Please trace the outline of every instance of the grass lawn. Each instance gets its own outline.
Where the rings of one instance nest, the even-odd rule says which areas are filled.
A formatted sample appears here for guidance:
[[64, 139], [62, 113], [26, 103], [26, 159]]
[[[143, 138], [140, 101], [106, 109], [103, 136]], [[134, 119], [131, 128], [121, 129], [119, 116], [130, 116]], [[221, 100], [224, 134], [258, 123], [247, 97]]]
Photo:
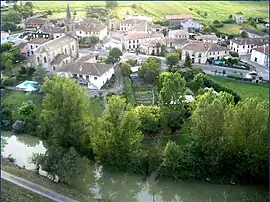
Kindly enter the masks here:
[[104, 103], [103, 98], [90, 98], [90, 109], [89, 107], [90, 113], [91, 113], [95, 116], [101, 116], [104, 110]]
[[[166, 2], [142, 2], [138, 3], [134, 2], [118, 2], [118, 7], [112, 10], [112, 12], [117, 14], [119, 17], [123, 17], [126, 12], [134, 13], [148, 15], [152, 15], [155, 20], [159, 20], [163, 19], [163, 16], [167, 14], [191, 14], [197, 19], [203, 22], [209, 22], [215, 20], [226, 20], [230, 14], [234, 15], [236, 12], [240, 11], [244, 13], [246, 19], [250, 17], [257, 17], [268, 18], [268, 2], [251, 2], [215, 1], [194, 2], [174, 1]], [[40, 11], [52, 10], [64, 12], [66, 8], [66, 2], [55, 1], [51, 4], [50, 1], [44, 1], [40, 2], [33, 2], [34, 4], [35, 10]], [[71, 10], [82, 11], [88, 6], [105, 6], [105, 1], [70, 1], [69, 3]], [[207, 11], [207, 18], [203, 17], [197, 13], [199, 10], [202, 14]], [[132, 10], [131, 6], [132, 4], [136, 4], [137, 8]]]
[[[81, 193], [81, 192], [66, 185], [61, 183], [55, 183], [45, 177], [38, 175], [36, 172], [23, 169], [19, 169], [12, 164], [4, 161], [6, 163], [3, 163], [1, 168], [2, 170], [22, 178], [24, 179], [40, 185], [44, 187], [52, 190], [59, 193], [79, 201], [87, 201], [91, 202], [96, 201], [91, 197], [89, 193]], [[21, 201], [19, 200], [6, 200], [9, 201]], [[35, 201], [33, 200], [27, 200], [25, 202]]]
[[[20, 107], [23, 102], [26, 101], [31, 100], [35, 103], [38, 115], [41, 111], [41, 103], [42, 99], [40, 95], [34, 94], [30, 94], [26, 92], [22, 91], [9, 90], [5, 90], [3, 91], [2, 92], [2, 103], [5, 104], [9, 104], [13, 105], [15, 109], [18, 107]], [[14, 110], [13, 113], [13, 118], [14, 120], [19, 119], [19, 117], [18, 110]]]
[[211, 78], [222, 85], [230, 89], [231, 89], [237, 93], [244, 99], [251, 97], [255, 98], [256, 97], [262, 100], [268, 101], [269, 99], [269, 88], [267, 85], [251, 83], [243, 82], [220, 77], [207, 75], [207, 76]]
[[35, 194], [35, 193], [28, 190], [20, 187], [14, 184], [9, 182], [2, 179], [1, 180], [1, 201], [6, 202], [18, 201], [23, 202], [50, 202], [52, 201], [42, 196]]

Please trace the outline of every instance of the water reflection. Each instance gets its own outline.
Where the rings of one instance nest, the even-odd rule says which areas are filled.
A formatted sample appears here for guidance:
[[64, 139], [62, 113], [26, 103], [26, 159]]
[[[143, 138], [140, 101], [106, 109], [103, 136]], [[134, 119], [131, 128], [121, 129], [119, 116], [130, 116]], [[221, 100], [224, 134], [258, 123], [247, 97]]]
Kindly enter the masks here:
[[6, 132], [2, 131], [1, 136], [2, 134], [2, 142], [5, 142], [5, 144], [1, 144], [2, 148], [1, 148], [3, 157], [7, 157], [9, 155], [16, 159], [16, 164], [22, 167], [25, 166], [25, 168], [31, 170], [35, 168], [34, 164], [29, 163], [29, 161], [34, 153], [45, 153], [46, 149], [43, 144], [38, 138], [30, 136], [25, 134], [19, 135], [14, 135], [10, 132]]

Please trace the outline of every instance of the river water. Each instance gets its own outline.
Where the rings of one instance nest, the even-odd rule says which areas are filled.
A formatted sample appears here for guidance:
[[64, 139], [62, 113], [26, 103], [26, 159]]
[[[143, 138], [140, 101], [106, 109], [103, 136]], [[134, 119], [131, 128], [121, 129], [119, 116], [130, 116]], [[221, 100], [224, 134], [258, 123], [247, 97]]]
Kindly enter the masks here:
[[[267, 189], [261, 186], [233, 185], [217, 185], [195, 181], [175, 182], [171, 180], [159, 180], [155, 182], [149, 181], [143, 181], [141, 176], [121, 173], [113, 173], [102, 171], [101, 166], [94, 165], [90, 165], [89, 169], [80, 177], [74, 177], [73, 184], [77, 189], [88, 192], [95, 198], [105, 200], [103, 201], [124, 202], [161, 202], [165, 201], [182, 202], [242, 202], [246, 201], [261, 202], [266, 202]], [[25, 166], [25, 168], [31, 170], [35, 168], [35, 165], [31, 164], [29, 161], [33, 153], [44, 153], [46, 149], [42, 142], [38, 138], [26, 135], [13, 135], [9, 132], [2, 132], [1, 143], [2, 155], [5, 157], [9, 155], [16, 159], [16, 163], [20, 166]]]

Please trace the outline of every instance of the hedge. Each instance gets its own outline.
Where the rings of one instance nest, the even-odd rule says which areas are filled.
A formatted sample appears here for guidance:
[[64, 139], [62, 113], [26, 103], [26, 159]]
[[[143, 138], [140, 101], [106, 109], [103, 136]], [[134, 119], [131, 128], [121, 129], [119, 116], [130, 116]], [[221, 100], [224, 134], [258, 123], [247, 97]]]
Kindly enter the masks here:
[[125, 95], [127, 99], [127, 103], [133, 104], [135, 103], [135, 99], [131, 80], [129, 77], [125, 76], [124, 79], [124, 83]]
[[231, 94], [234, 97], [234, 101], [236, 105], [240, 100], [241, 102], [241, 97], [235, 92], [232, 90], [225, 87], [221, 85], [217, 82], [210, 78], [206, 77], [204, 77], [204, 86], [209, 88], [213, 88], [215, 91], [219, 92], [223, 91]]

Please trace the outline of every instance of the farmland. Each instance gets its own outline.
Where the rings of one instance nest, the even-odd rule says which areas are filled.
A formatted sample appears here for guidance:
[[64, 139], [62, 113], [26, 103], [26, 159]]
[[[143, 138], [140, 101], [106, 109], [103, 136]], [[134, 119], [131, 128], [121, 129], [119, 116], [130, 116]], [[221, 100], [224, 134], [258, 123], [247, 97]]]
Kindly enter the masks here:
[[[257, 17], [268, 18], [268, 2], [223, 2], [225, 1], [215, 2], [210, 1], [202, 2], [178, 2], [142, 2], [138, 3], [134, 2], [118, 2], [118, 7], [112, 10], [112, 14], [113, 13], [122, 18], [127, 11], [133, 14], [140, 14], [149, 15], [153, 16], [154, 20], [161, 20], [165, 14], [191, 14], [198, 20], [205, 23], [210, 22], [214, 20], [226, 20], [230, 14], [234, 14], [239, 11], [243, 12], [246, 19], [250, 17]], [[43, 1], [41, 2], [34, 2], [35, 9], [38, 11], [45, 11], [50, 10], [54, 11], [54, 15], [51, 17], [61, 16], [65, 16], [66, 3], [58, 1], [51, 3]], [[84, 17], [85, 8], [88, 6], [97, 6], [104, 7], [106, 2], [102, 1], [98, 2], [98, 1], [73, 1], [69, 2], [71, 10], [76, 10], [78, 15], [77, 16]], [[136, 4], [136, 8], [131, 8], [132, 4]], [[207, 16], [203, 18], [203, 14], [207, 11]]]

